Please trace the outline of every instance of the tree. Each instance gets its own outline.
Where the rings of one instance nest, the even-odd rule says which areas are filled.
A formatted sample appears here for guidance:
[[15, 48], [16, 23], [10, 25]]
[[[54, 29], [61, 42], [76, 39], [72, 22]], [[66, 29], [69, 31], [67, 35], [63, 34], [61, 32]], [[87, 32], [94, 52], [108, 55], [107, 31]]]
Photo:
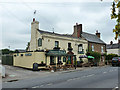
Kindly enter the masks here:
[[[117, 39], [120, 35], [120, 1], [116, 0], [114, 2], [113, 0], [112, 6], [112, 10], [111, 19], [116, 19], [117, 24], [116, 24], [114, 29], [113, 30], [114, 34], [115, 32], [115, 39]], [[118, 9], [118, 13], [116, 13], [116, 9]]]
[[3, 49], [1, 50], [3, 55], [5, 54], [9, 54], [14, 52], [14, 51], [7, 49]]
[[26, 52], [28, 50], [30, 46], [30, 42], [29, 41], [26, 48]]
[[118, 57], [118, 55], [116, 54], [110, 54], [106, 55], [106, 60], [112, 60], [113, 57]]

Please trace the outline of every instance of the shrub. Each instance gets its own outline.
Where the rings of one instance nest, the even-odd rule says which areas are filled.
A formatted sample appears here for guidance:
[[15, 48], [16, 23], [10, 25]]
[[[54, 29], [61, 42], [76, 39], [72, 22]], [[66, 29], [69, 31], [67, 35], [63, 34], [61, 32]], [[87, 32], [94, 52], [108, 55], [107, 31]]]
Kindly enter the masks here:
[[93, 56], [97, 62], [99, 62], [101, 57], [101, 54], [98, 52], [97, 52], [90, 51], [85, 54], [88, 56]]
[[106, 60], [112, 60], [113, 57], [118, 57], [118, 55], [116, 54], [110, 54], [106, 55]]

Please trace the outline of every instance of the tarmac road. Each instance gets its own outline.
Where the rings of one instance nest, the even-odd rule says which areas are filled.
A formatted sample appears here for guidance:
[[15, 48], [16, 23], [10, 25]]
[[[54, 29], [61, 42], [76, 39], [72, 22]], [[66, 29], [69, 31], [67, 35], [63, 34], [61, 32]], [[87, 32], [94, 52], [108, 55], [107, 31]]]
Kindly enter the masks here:
[[49, 75], [45, 76], [43, 76], [27, 79], [11, 82], [3, 82], [2, 84], [3, 88], [113, 88], [118, 87], [118, 67], [115, 67], [107, 66], [105, 67], [101, 67], [85, 69], [86, 70], [80, 71], [80, 70], [72, 72], [63, 72], [53, 73]]

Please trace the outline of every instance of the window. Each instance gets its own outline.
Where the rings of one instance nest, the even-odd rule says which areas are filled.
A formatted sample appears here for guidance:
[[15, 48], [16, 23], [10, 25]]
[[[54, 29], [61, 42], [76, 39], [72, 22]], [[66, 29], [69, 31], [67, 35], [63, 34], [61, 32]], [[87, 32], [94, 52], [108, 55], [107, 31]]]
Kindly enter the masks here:
[[101, 51], [103, 54], [103, 46], [101, 46]]
[[92, 51], [94, 51], [94, 45], [92, 45]]
[[84, 52], [83, 53], [83, 48], [82, 44], [79, 44], [78, 47], [78, 52], [79, 54], [83, 54]]
[[17, 53], [17, 56], [19, 56], [19, 53]]
[[32, 56], [32, 54], [30, 53], [26, 53], [25, 56]]
[[38, 46], [42, 46], [42, 39], [40, 37], [38, 40]]
[[63, 62], [66, 62], [66, 57], [63, 57]]
[[54, 64], [54, 57], [52, 56], [50, 56], [50, 64]]
[[71, 48], [71, 43], [68, 43], [68, 48]]
[[57, 41], [55, 41], [55, 47], [59, 47], [59, 42]]

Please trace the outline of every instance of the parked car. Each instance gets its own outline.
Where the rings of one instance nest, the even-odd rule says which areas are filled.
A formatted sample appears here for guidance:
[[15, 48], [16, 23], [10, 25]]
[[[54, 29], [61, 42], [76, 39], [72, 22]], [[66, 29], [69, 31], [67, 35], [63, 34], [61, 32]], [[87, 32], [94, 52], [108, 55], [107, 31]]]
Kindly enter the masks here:
[[112, 60], [112, 66], [120, 66], [120, 57], [113, 57]]

